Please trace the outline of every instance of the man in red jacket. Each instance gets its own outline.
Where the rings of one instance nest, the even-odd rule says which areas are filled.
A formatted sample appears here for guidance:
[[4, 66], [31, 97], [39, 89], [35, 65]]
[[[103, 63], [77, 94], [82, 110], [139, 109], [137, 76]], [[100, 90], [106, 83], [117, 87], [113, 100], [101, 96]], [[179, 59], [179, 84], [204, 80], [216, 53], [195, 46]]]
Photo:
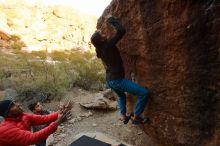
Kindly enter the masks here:
[[[43, 116], [32, 114], [24, 113], [20, 105], [10, 100], [2, 100], [4, 101], [0, 101], [0, 116], [4, 117], [4, 121], [0, 124], [0, 146], [27, 146], [38, 143], [46, 139], [48, 136], [56, 131], [58, 125], [67, 120], [67, 117], [70, 116], [70, 111], [72, 107], [70, 105], [66, 106], [64, 110], [60, 112], [56, 112], [45, 116]], [[41, 130], [37, 132], [33, 133], [31, 131], [31, 126], [34, 126], [41, 125], [44, 124], [48, 124], [50, 125]]]

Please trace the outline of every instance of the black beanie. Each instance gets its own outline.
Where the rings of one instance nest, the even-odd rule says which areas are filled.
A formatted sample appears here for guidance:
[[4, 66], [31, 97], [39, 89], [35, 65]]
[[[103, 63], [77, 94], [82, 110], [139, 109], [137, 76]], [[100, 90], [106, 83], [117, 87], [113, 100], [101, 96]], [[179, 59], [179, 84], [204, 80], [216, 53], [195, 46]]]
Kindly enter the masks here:
[[2, 100], [4, 101], [0, 101], [0, 116], [5, 117], [7, 117], [10, 107], [13, 102], [12, 100]]

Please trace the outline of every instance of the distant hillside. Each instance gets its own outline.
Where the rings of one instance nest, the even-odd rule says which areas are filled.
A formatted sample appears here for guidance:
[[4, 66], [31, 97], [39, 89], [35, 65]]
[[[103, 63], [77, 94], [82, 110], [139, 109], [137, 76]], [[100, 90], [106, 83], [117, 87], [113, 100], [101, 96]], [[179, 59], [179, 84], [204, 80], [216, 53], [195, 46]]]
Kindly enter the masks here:
[[[38, 50], [48, 50], [49, 52], [55, 50], [71, 50], [69, 49], [77, 50], [81, 50], [86, 51], [91, 49], [92, 47], [90, 43], [90, 35], [94, 32], [97, 20], [96, 16], [90, 16], [81, 14], [72, 8], [64, 6], [59, 5], [55, 6], [46, 6], [42, 4], [32, 5], [26, 3], [21, 0], [7, 0], [3, 2], [0, 2], [0, 31], [10, 35], [15, 35], [19, 36], [26, 46], [22, 48], [29, 51]], [[8, 41], [0, 37], [0, 44], [1, 48], [5, 49], [9, 49], [11, 45], [8, 45]]]

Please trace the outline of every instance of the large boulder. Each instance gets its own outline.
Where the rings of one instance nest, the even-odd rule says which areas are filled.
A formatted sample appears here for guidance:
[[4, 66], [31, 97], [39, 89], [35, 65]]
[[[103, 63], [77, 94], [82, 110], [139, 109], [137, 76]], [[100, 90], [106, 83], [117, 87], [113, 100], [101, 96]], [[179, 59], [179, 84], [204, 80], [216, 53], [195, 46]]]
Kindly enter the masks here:
[[118, 102], [113, 99], [112, 98], [113, 95], [110, 89], [96, 94], [95, 95], [91, 95], [85, 96], [83, 100], [81, 100], [80, 105], [85, 108], [87, 109], [102, 110], [117, 110], [118, 108], [117, 103]]
[[[149, 134], [159, 145], [168, 146], [215, 146], [220, 145], [220, 93], [220, 48], [220, 1], [214, 0], [136, 0], [113, 0], [103, 13], [98, 22], [97, 28], [101, 28], [105, 17], [109, 14], [116, 16], [126, 28], [127, 32], [118, 45], [124, 64], [127, 78], [132, 79], [141, 85], [149, 88], [151, 92], [149, 103], [144, 113], [151, 118], [151, 123], [142, 127], [145, 132]], [[129, 106], [132, 110], [136, 99], [131, 97]]]

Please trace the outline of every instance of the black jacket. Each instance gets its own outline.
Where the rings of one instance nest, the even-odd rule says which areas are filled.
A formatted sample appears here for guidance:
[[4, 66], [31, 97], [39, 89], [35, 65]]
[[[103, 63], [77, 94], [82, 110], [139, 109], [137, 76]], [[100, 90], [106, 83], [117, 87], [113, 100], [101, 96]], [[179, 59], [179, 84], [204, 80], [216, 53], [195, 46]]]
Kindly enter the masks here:
[[[35, 132], [39, 131], [44, 128], [48, 126], [49, 125], [42, 125], [38, 126], [31, 127], [33, 128], [33, 132]], [[42, 111], [42, 113], [36, 113], [34, 114], [42, 115], [46, 115], [50, 114], [47, 110], [43, 110], [45, 111]], [[40, 143], [35, 145], [38, 146], [46, 146], [46, 140], [45, 140]]]
[[107, 40], [105, 42], [98, 46], [95, 46], [97, 55], [102, 60], [106, 67], [106, 80], [112, 80], [122, 78], [124, 78], [124, 69], [122, 59], [118, 49], [116, 46], [117, 42], [123, 37], [126, 32], [124, 28], [114, 17], [110, 17], [107, 21], [109, 23], [115, 28], [117, 32], [116, 33], [114, 36]]

